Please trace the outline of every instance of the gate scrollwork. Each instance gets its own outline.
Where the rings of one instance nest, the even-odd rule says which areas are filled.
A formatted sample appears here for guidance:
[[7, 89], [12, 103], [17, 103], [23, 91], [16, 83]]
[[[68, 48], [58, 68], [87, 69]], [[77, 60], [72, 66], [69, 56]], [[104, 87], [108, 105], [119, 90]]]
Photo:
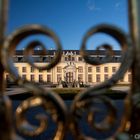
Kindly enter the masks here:
[[[97, 131], [101, 132], [109, 132], [115, 126], [117, 118], [117, 110], [112, 100], [103, 94], [113, 86], [123, 77], [127, 70], [131, 67], [133, 59], [133, 50], [132, 46], [131, 38], [127, 35], [120, 29], [114, 26], [110, 25], [99, 25], [90, 29], [85, 35], [82, 42], [81, 49], [81, 54], [84, 59], [86, 63], [93, 65], [100, 65], [105, 63], [109, 63], [112, 56], [113, 49], [109, 46], [107, 44], [97, 47], [97, 51], [101, 48], [105, 49], [108, 53], [104, 60], [100, 61], [97, 58], [91, 59], [86, 50], [86, 43], [89, 38], [93, 35], [97, 33], [104, 33], [109, 35], [113, 37], [117, 40], [121, 47], [122, 51], [122, 55], [121, 64], [117, 72], [109, 79], [100, 84], [93, 87], [87, 89], [83, 92], [75, 96], [69, 111], [62, 98], [58, 95], [53, 92], [49, 89], [45, 89], [32, 82], [27, 80], [23, 80], [14, 66], [14, 63], [12, 57], [13, 56], [17, 46], [24, 38], [31, 35], [42, 34], [48, 36], [53, 39], [56, 44], [57, 49], [56, 54], [54, 58], [48, 65], [42, 66], [36, 66], [31, 56], [33, 51], [36, 46], [41, 46], [44, 52], [47, 51], [44, 45], [39, 41], [35, 41], [28, 44], [24, 51], [24, 56], [29, 64], [33, 67], [39, 70], [49, 70], [56, 66], [60, 62], [62, 54], [62, 47], [60, 42], [58, 38], [53, 31], [44, 26], [38, 25], [28, 25], [17, 30], [13, 33], [7, 37], [6, 36], [1, 49], [1, 61], [5, 71], [7, 71], [17, 83], [33, 93], [33, 97], [25, 100], [17, 107], [15, 115], [17, 129], [19, 130], [21, 134], [28, 136], [36, 136], [42, 133], [47, 129], [48, 122], [47, 116], [39, 114], [35, 117], [40, 121], [39, 126], [34, 126], [28, 122], [25, 116], [26, 112], [32, 107], [40, 106], [47, 112], [51, 115], [52, 119], [57, 125], [57, 129], [53, 138], [55, 140], [61, 140], [65, 138], [65, 133], [68, 129], [72, 133], [75, 139], [88, 139], [86, 140], [96, 139], [96, 137], [93, 138], [84, 134], [80, 129], [78, 123], [84, 113], [88, 114], [87, 115], [85, 122], [89, 124], [90, 128]], [[129, 136], [124, 132], [128, 129], [129, 117], [131, 112], [130, 101], [130, 95], [124, 100], [125, 106], [124, 113], [121, 120], [120, 127], [116, 129], [116, 131], [107, 138], [109, 139], [123, 139], [124, 134], [127, 138]], [[95, 116], [96, 112], [100, 112], [101, 110], [94, 106], [97, 102], [102, 102], [106, 107], [108, 112], [105, 118], [100, 122], [95, 122]]]

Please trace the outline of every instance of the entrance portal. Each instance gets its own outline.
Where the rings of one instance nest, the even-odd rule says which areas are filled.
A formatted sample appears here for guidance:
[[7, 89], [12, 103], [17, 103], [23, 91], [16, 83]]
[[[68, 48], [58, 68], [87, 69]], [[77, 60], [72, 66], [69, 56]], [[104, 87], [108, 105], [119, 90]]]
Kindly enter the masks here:
[[73, 75], [74, 76], [73, 72], [67, 72], [66, 75], [66, 80], [68, 83], [72, 83], [74, 79]]
[[75, 64], [70, 62], [71, 63], [67, 63], [69, 64], [63, 68], [64, 70], [64, 79], [66, 82], [71, 84], [72, 83], [75, 81], [76, 81], [76, 68]]

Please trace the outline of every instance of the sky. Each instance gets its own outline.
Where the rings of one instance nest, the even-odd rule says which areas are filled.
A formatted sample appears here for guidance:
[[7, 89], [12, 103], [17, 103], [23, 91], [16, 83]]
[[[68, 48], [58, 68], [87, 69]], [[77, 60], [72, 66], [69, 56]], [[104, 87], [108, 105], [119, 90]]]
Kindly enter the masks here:
[[[82, 40], [86, 32], [92, 27], [103, 23], [115, 25], [115, 26], [119, 27], [127, 33], [128, 33], [128, 27], [127, 0], [10, 0], [9, 7], [9, 17], [7, 29], [7, 35], [11, 33], [16, 30], [16, 29], [25, 25], [32, 24], [38, 24], [47, 26], [55, 32], [59, 38], [64, 49], [72, 50], [76, 49], [80, 49]], [[90, 38], [87, 44], [87, 49], [94, 49], [98, 46], [104, 43], [107, 43], [113, 46], [114, 49], [119, 49], [119, 44], [111, 37], [107, 35], [103, 34], [97, 34]], [[45, 44], [48, 49], [55, 49], [55, 44], [52, 40], [47, 37], [42, 35], [31, 36], [24, 40], [18, 45], [18, 49], [25, 48], [28, 43], [33, 40], [39, 40]]]

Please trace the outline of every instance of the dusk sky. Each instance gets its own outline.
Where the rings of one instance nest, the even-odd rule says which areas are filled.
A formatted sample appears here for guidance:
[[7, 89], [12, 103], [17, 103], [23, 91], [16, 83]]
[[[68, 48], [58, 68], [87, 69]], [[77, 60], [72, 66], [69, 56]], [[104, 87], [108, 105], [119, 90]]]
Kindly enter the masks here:
[[[29, 24], [39, 24], [47, 26], [51, 29], [58, 35], [64, 49], [79, 49], [81, 45], [82, 39], [87, 30], [88, 30], [93, 26], [103, 23], [112, 24], [123, 29], [128, 34], [127, 4], [127, 0], [10, 0], [9, 11], [9, 19], [8, 23], [7, 34], [9, 34], [19, 27]], [[93, 49], [104, 42], [114, 46], [114, 49], [119, 49], [118, 44], [111, 37], [101, 34], [99, 34], [89, 40], [88, 45], [88, 49]], [[25, 47], [30, 40], [35, 40], [39, 38], [49, 48], [56, 48], [52, 41], [44, 36], [33, 36], [23, 41], [19, 46], [19, 48]]]

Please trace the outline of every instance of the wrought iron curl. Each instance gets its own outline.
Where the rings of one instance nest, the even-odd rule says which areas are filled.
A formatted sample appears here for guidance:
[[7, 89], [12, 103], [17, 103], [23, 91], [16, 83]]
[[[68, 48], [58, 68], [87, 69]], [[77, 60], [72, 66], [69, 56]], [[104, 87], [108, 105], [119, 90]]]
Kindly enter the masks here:
[[[78, 128], [78, 118], [80, 118], [84, 115], [82, 114], [87, 114], [86, 122], [89, 124], [89, 128], [94, 129], [92, 130], [100, 131], [102, 135], [102, 132], [106, 132], [111, 131], [114, 126], [115, 126], [117, 117], [117, 110], [114, 103], [108, 98], [104, 96], [102, 96], [98, 93], [94, 93], [94, 95], [90, 97], [80, 99], [75, 101], [75, 102], [72, 107], [72, 114], [76, 117], [73, 122], [74, 128], [76, 131], [78, 133], [74, 135], [76, 136], [80, 136], [84, 138], [82, 139], [87, 139], [85, 138], [90, 137], [90, 139], [93, 139], [89, 136], [87, 136], [80, 132], [80, 128]], [[98, 107], [94, 105], [97, 103], [99, 103], [99, 102], [104, 104], [108, 110], [108, 114], [106, 116], [108, 117], [104, 118], [101, 122], [96, 123], [95, 118], [96, 115], [95, 115], [98, 111], [98, 113], [102, 111], [101, 108], [96, 108]], [[95, 136], [94, 138], [96, 138]]]
[[[138, 16], [139, 8], [139, 4], [138, 0], [129, 0], [129, 7], [130, 5], [129, 11], [131, 23], [130, 29], [132, 34], [131, 36], [134, 41], [133, 40], [133, 45], [132, 45], [129, 37], [125, 35], [123, 38], [124, 33], [122, 34], [121, 35], [122, 31], [118, 30], [118, 28], [109, 25], [97, 26], [99, 28], [93, 28], [93, 31], [86, 35], [85, 39], [82, 41], [86, 41], [82, 44], [84, 45], [81, 50], [82, 54], [85, 58], [86, 62], [94, 65], [98, 65], [109, 62], [110, 59], [112, 54], [112, 49], [111, 47], [107, 45], [100, 46], [96, 49], [98, 50], [103, 47], [107, 51], [109, 52], [109, 57], [106, 57], [106, 60], [100, 61], [97, 60], [99, 59], [94, 59], [94, 61], [90, 61], [90, 58], [89, 58], [87, 53], [85, 53], [86, 47], [85, 43], [88, 38], [91, 35], [98, 32], [101, 32], [109, 34], [114, 37], [120, 42], [122, 43], [121, 46], [123, 46], [122, 50], [124, 50], [123, 53], [122, 63], [119, 69], [115, 75], [108, 80], [99, 85], [84, 92], [76, 97], [73, 103], [71, 112], [73, 116], [69, 116], [74, 118], [73, 126], [75, 126], [72, 128], [78, 128], [76, 127], [78, 112], [79, 108], [81, 111], [80, 105], [86, 112], [86, 106], [88, 105], [90, 109], [90, 103], [94, 101], [98, 97], [101, 101], [108, 100], [108, 105], [109, 103], [112, 107], [109, 107], [110, 110], [113, 107], [111, 101], [103, 97], [102, 95], [106, 90], [107, 89], [114, 85], [121, 78], [131, 65], [133, 60], [132, 59], [133, 50], [132, 50], [131, 46], [134, 46], [135, 52], [136, 57], [133, 58], [137, 61], [133, 63], [133, 72], [134, 76], [133, 77], [137, 76], [136, 80], [133, 79], [133, 84], [132, 88], [133, 92], [137, 94], [139, 90], [139, 68], [138, 70], [139, 62], [139, 44], [138, 40], [139, 36], [138, 32], [139, 32], [138, 26], [139, 24]], [[32, 101], [38, 99], [42, 102], [36, 103], [35, 102], [34, 106], [38, 105], [42, 105], [44, 108], [44, 104], [47, 100], [44, 101], [43, 97], [47, 98], [52, 95], [51, 99], [52, 103], [56, 103], [58, 101], [58, 105], [63, 110], [62, 113], [65, 109], [60, 105], [64, 106], [65, 106], [59, 97], [54, 97], [54, 96], [50, 91], [50, 94], [45, 91], [45, 95], [42, 94], [42, 91], [44, 94], [44, 90], [29, 81], [23, 81], [19, 75], [17, 74], [16, 70], [13, 66], [13, 63], [8, 63], [12, 60], [11, 57], [7, 56], [12, 53], [11, 52], [16, 45], [15, 44], [18, 42], [14, 42], [16, 43], [12, 45], [15, 46], [10, 48], [6, 48], [1, 52], [5, 54], [1, 56], [4, 66], [5, 64], [5, 68], [10, 74], [12, 70], [12, 73], [13, 77], [20, 85], [24, 85], [26, 88], [31, 90], [36, 96], [28, 100], [27, 100], [21, 104], [18, 109], [19, 116], [24, 113], [19, 111], [20, 109], [25, 111], [23, 112], [25, 113], [27, 108], [31, 106], [32, 106]], [[126, 127], [126, 123], [130, 112], [128, 109], [130, 109], [130, 101], [129, 97], [124, 101], [126, 102], [126, 106], [122, 122], [121, 126], [118, 131], [122, 132]], [[26, 49], [25, 54], [28, 61], [31, 65], [43, 71], [46, 67], [37, 67], [33, 64], [33, 60], [30, 59], [31, 50], [35, 47], [37, 43], [41, 45], [44, 50], [43, 46], [40, 42], [33, 43], [29, 44], [34, 47], [29, 47], [29, 51], [28, 49]], [[3, 35], [5, 27], [5, 22], [6, 20], [3, 20], [3, 16], [5, 18], [5, 12], [2, 12], [1, 17], [0, 16], [2, 23], [1, 30], [0, 35], [1, 33], [1, 46], [3, 46], [3, 40], [4, 36]], [[132, 98], [130, 96], [130, 98], [135, 101], [133, 109], [135, 108], [137, 111], [137, 106], [139, 105], [139, 101], [137, 99], [140, 97], [137, 95]], [[137, 131], [139, 127], [138, 126], [138, 121], [137, 117], [132, 117], [132, 119], [137, 119], [136, 120], [131, 131]], [[129, 139], [124, 133], [120, 133], [117, 138], [117, 140], [120, 140]], [[80, 134], [79, 139], [92, 139], [82, 134]], [[24, 103], [27, 101], [28, 103], [29, 101], [29, 106], [26, 108], [24, 108]], [[20, 125], [23, 125], [23, 122], [26, 121], [24, 117], [22, 121], [20, 117], [19, 118], [17, 118], [21, 121]], [[137, 116], [137, 115], [134, 109], [132, 115]], [[50, 64], [47, 68], [48, 69], [52, 69]], [[45, 119], [41, 121], [45, 123]], [[2, 99], [2, 102], [7, 102]], [[7, 40], [4, 42], [8, 44]], [[7, 0], [2, 0], [2, 2], [4, 1], [5, 2]], [[98, 96], [95, 95], [99, 92]], [[6, 60], [5, 57], [9, 57]], [[92, 116], [92, 111], [90, 116]], [[3, 68], [2, 66], [2, 70], [3, 72]], [[3, 75], [2, 71], [1, 74]], [[133, 122], [132, 120], [130, 121]]]
[[[37, 41], [31, 42], [27, 47], [25, 50], [25, 53], [24, 53], [28, 63], [34, 67], [40, 70], [48, 70], [52, 68], [56, 65], [57, 65], [61, 58], [62, 54], [62, 49], [61, 44], [57, 36], [49, 29], [43, 26], [37, 25], [29, 25], [24, 27], [17, 30], [16, 31], [6, 38], [4, 45], [2, 49], [2, 59], [3, 65], [6, 71], [12, 76], [13, 80], [17, 82], [20, 85], [27, 89], [33, 93], [34, 97], [26, 100], [22, 102], [19, 106], [16, 111], [16, 123], [17, 127], [20, 132], [21, 133], [28, 136], [33, 136], [38, 135], [45, 131], [47, 127], [47, 117], [42, 117], [42, 115], [39, 115], [39, 119], [37, 116], [37, 118], [40, 122], [40, 126], [34, 126], [28, 123], [25, 117], [26, 112], [30, 107], [34, 107], [41, 106], [48, 112], [49, 111], [52, 116], [53, 120], [57, 123], [57, 131], [55, 137], [54, 135], [54, 140], [59, 140], [63, 139], [65, 121], [66, 111], [66, 107], [63, 101], [60, 97], [49, 90], [46, 90], [41, 87], [40, 87], [35, 83], [33, 83], [27, 80], [23, 80], [14, 66], [14, 63], [12, 59], [13, 56], [18, 43], [26, 37], [36, 34], [43, 34], [48, 36], [52, 38], [56, 44], [57, 48], [56, 54], [54, 60], [50, 61], [52, 62], [47, 65], [43, 66], [37, 66], [35, 65], [33, 60], [30, 55], [34, 48], [38, 45], [40, 45], [43, 49], [43, 51], [45, 51], [45, 47], [41, 42]], [[31, 131], [28, 130], [30, 129]]]
[[25, 49], [25, 58], [26, 58], [28, 63], [34, 67], [40, 70], [49, 70], [55, 66], [57, 65], [61, 58], [62, 54], [62, 47], [60, 42], [58, 38], [53, 31], [46, 27], [38, 25], [29, 25], [18, 29], [6, 38], [3, 49], [2, 50], [2, 61], [5, 68], [7, 72], [8, 72], [13, 76], [14, 80], [18, 80], [21, 79], [21, 78], [18, 73], [16, 69], [13, 64], [14, 64], [13, 59], [14, 58], [12, 58], [15, 52], [15, 50], [17, 46], [22, 40], [31, 35], [33, 35], [42, 34], [47, 36], [53, 39], [56, 44], [57, 49], [56, 54], [54, 58], [50, 63], [40, 67], [35, 65], [33, 59], [28, 55], [32, 55], [31, 53], [36, 46], [39, 45], [43, 48], [44, 53], [45, 53], [46, 49], [44, 45], [41, 42], [37, 41], [31, 42]]
[[[33, 106], [41, 106], [48, 111], [49, 108], [45, 106], [47, 100], [51, 105], [53, 104], [54, 111], [58, 113], [57, 119], [58, 118], [57, 122], [58, 126], [58, 130], [55, 135], [54, 139], [58, 138], [61, 139], [63, 138], [66, 113], [66, 108], [64, 103], [60, 97], [47, 90], [47, 91], [33, 83], [27, 80], [23, 80], [16, 70], [13, 63], [12, 56], [16, 47], [21, 40], [30, 35], [37, 34], [42, 34], [47, 35], [53, 38], [56, 43], [58, 50], [54, 61], [48, 65], [43, 67], [39, 67], [35, 65], [33, 60], [30, 55], [32, 51], [37, 45], [41, 45], [44, 51], [46, 49], [41, 42], [36, 41], [29, 44], [25, 50], [25, 55], [29, 64], [36, 68], [40, 70], [48, 70], [52, 68], [60, 61], [62, 53], [61, 52], [61, 45], [58, 39], [54, 33], [50, 30], [46, 28], [36, 25], [32, 26], [28, 26], [19, 30], [18, 30], [6, 39], [4, 45], [2, 52], [2, 61], [6, 71], [12, 75], [14, 80], [32, 92], [36, 96], [32, 98], [25, 101], [17, 108], [16, 112], [17, 126], [22, 133], [29, 136], [37, 135], [41, 133], [46, 130], [47, 124], [47, 118], [40, 118], [40, 127], [35, 127], [29, 124], [24, 116], [24, 115], [29, 108]], [[109, 34], [116, 38], [120, 44], [122, 48], [123, 55], [122, 56], [122, 63], [119, 69], [113, 77], [99, 85], [95, 87], [90, 88], [86, 91], [76, 96], [71, 109], [71, 113], [73, 120], [72, 124], [75, 131], [80, 135], [75, 136], [84, 139], [88, 137], [80, 133], [77, 127], [77, 112], [82, 109], [88, 113], [88, 122], [90, 123], [94, 120], [93, 116], [94, 114], [92, 106], [90, 106], [97, 98], [104, 103], [108, 108], [109, 114], [104, 120], [104, 121], [99, 124], [93, 122], [93, 127], [98, 130], [104, 130], [109, 131], [112, 127], [111, 123], [115, 123], [116, 114], [116, 110], [111, 100], [106, 97], [102, 97], [103, 93], [109, 88], [115, 84], [118, 80], [122, 78], [124, 74], [129, 68], [132, 62], [132, 48], [127, 46], [131, 46], [131, 42], [127, 36], [117, 28], [114, 28], [114, 26], [103, 25], [91, 29], [86, 35], [83, 41], [81, 49], [81, 53], [87, 63], [97, 65], [109, 62], [109, 58], [103, 62], [100, 62], [96, 60], [92, 62], [89, 58], [85, 50], [86, 48], [86, 42], [89, 37], [95, 33], [101, 32]], [[122, 125], [125, 130], [125, 126], [127, 122], [128, 113], [124, 118], [122, 122], [121, 127], [117, 130], [122, 130]], [[103, 48], [107, 49], [108, 54], [112, 54], [112, 49], [107, 45], [103, 45]], [[101, 128], [100, 126], [105, 123], [108, 127]], [[32, 128], [32, 131], [28, 131], [28, 130], [25, 126]], [[85, 110], [88, 105], [89, 110]], [[25, 108], [24, 104], [28, 104]], [[35, 101], [40, 100], [40, 103]], [[98, 46], [97, 50], [101, 48]], [[31, 103], [34, 101], [34, 104]], [[46, 125], [43, 124], [46, 123]], [[97, 95], [98, 92], [98, 97]]]
[[42, 94], [35, 96], [24, 101], [20, 104], [16, 110], [16, 124], [19, 131], [20, 132], [25, 135], [28, 136], [36, 136], [40, 134], [46, 130], [47, 130], [48, 124], [47, 117], [41, 114], [36, 115], [35, 118], [39, 120], [40, 121], [40, 125], [38, 126], [34, 126], [28, 123], [26, 119], [25, 115], [29, 108], [34, 107], [42, 106], [41, 107], [47, 112], [51, 115], [52, 119], [57, 125], [57, 130], [55, 133], [54, 140], [59, 139], [59, 140], [63, 139], [64, 134], [65, 132], [66, 114], [66, 108], [63, 102], [58, 95], [49, 91], [42, 90]]
[[[82, 118], [83, 114], [87, 113], [87, 117], [85, 121], [89, 124], [90, 128], [99, 132], [102, 134], [102, 132], [110, 133], [115, 126], [117, 121], [117, 109], [115, 104], [113, 100], [103, 94], [108, 92], [108, 90], [104, 89], [97, 89], [97, 87], [95, 91], [91, 91], [87, 89], [86, 91], [76, 96], [71, 107], [71, 114], [73, 115], [73, 119], [72, 124], [73, 125], [72, 130], [73, 133], [76, 138], [82, 137], [82, 139], [88, 139], [86, 138], [93, 139], [97, 137], [92, 138], [91, 136], [87, 136], [80, 131], [80, 128], [78, 124], [80, 119]], [[130, 110], [131, 106], [130, 95], [125, 99], [124, 104], [124, 111], [121, 119], [119, 128], [116, 128], [116, 131], [113, 132], [111, 136], [110, 134], [108, 137], [108, 139], [115, 139], [120, 133], [128, 130], [129, 128], [128, 126], [130, 113], [132, 112]], [[105, 105], [107, 110], [107, 113], [104, 119], [99, 122], [97, 122], [95, 121], [96, 113], [98, 112], [102, 113], [102, 109], [97, 106], [94, 105], [97, 103], [101, 103]]]
[[[122, 49], [122, 55], [121, 64], [117, 72], [109, 79], [100, 84], [95, 86], [88, 89], [84, 92], [76, 96], [76, 99], [75, 97], [71, 110], [72, 108], [72, 113], [75, 118], [73, 122], [73, 127], [79, 136], [83, 137], [83, 139], [85, 139], [90, 136], [86, 136], [79, 132], [78, 123], [78, 118], [81, 117], [83, 112], [89, 112], [88, 117], [88, 122], [90, 122], [94, 121], [94, 109], [89, 111], [89, 108], [93, 108], [92, 106], [92, 102], [93, 102], [97, 99], [98, 99], [104, 103], [108, 108], [108, 114], [104, 120], [102, 122], [98, 123], [93, 122], [92, 126], [98, 131], [99, 130], [110, 131], [116, 120], [116, 113], [117, 111], [115, 107], [112, 103], [111, 99], [107, 98], [102, 95], [107, 92], [107, 90], [118, 82], [124, 75], [131, 65], [133, 60], [132, 57], [132, 44], [129, 36], [125, 35], [125, 34], [122, 30], [111, 25], [100, 25], [90, 29], [85, 35], [81, 46], [81, 54], [86, 62], [87, 63], [94, 65], [99, 65], [110, 62], [110, 57], [112, 56], [107, 56], [105, 60], [101, 61], [100, 61], [96, 59], [91, 59], [86, 50], [86, 43], [89, 38], [93, 35], [97, 33], [103, 33], [108, 34], [115, 38], [118, 42], [120, 45]], [[119, 132], [122, 132], [126, 130], [127, 125], [130, 114], [130, 98], [126, 98], [124, 102], [125, 106], [125, 110], [123, 115], [122, 118], [121, 124], [120, 126], [115, 133], [110, 136], [108, 136], [113, 138], [117, 136]], [[97, 47], [97, 51], [102, 47], [107, 51], [109, 55], [114, 54], [111, 52], [113, 52], [109, 45], [105, 44], [104, 45]], [[80, 111], [80, 115], [79, 117], [79, 113]]]
[[[86, 62], [92, 65], [100, 65], [105, 63], [109, 63], [110, 61], [110, 59], [106, 59], [98, 61], [95, 57], [95, 59], [91, 59], [86, 50], [86, 44], [88, 39], [93, 35], [97, 33], [104, 33], [109, 35], [113, 37], [117, 40], [120, 45], [122, 49], [122, 53], [121, 64], [119, 68], [115, 74], [113, 74], [113, 76], [107, 80], [103, 82], [104, 83], [98, 85], [93, 88], [88, 89], [92, 91], [94, 91], [93, 90], [105, 88], [109, 88], [117, 83], [124, 75], [131, 66], [132, 65], [133, 57], [133, 53], [132, 42], [129, 36], [124, 33], [121, 29], [111, 25], [102, 24], [104, 25], [99, 25], [91, 28], [85, 35], [82, 42], [81, 49], [81, 54]], [[110, 55], [112, 54], [112, 50], [109, 45], [105, 44], [104, 45], [97, 47], [97, 50], [102, 47], [108, 51]]]
[[22, 40], [31, 35], [43, 34], [44, 35], [48, 36], [53, 39], [56, 44], [57, 49], [56, 54], [54, 58], [50, 63], [43, 66], [39, 66], [34, 64], [34, 60], [32, 59], [30, 55], [32, 55], [31, 53], [36, 46], [39, 45], [43, 48], [43, 52], [47, 51], [45, 47], [41, 42], [37, 41], [32, 42], [28, 44], [27, 49], [26, 47], [24, 52], [25, 56], [26, 60], [27, 58], [27, 63], [28, 63], [35, 68], [39, 70], [49, 70], [58, 64], [61, 58], [62, 54], [62, 47], [60, 42], [58, 38], [53, 31], [46, 27], [39, 25], [29, 25], [18, 29], [7, 37], [5, 40], [2, 50], [1, 54], [2, 56], [2, 63], [6, 71], [10, 74], [14, 81], [16, 81], [18, 84], [23, 86], [29, 90], [34, 91], [34, 93], [39, 93], [40, 91], [40, 89], [38, 90], [37, 86], [26, 79], [22, 79], [21, 75], [19, 75], [19, 74], [15, 66], [14, 67], [13, 56], [14, 54], [17, 46]]
[[47, 36], [53, 39], [56, 44], [57, 49], [56, 54], [54, 58], [50, 63], [45, 65], [46, 66], [39, 66], [35, 65], [33, 60], [30, 55], [32, 55], [31, 53], [36, 46], [39, 45], [43, 48], [43, 52], [47, 51], [45, 47], [41, 42], [37, 41], [31, 42], [25, 49], [24, 53], [28, 63], [39, 70], [49, 70], [58, 64], [61, 58], [62, 54], [62, 47], [60, 42], [58, 38], [53, 31], [48, 28], [44, 26], [38, 25], [29, 25], [25, 26], [16, 30], [16, 31], [11, 34], [5, 39], [1, 54], [2, 56], [2, 63], [5, 69], [12, 77], [15, 82], [16, 80], [18, 84], [23, 86], [32, 91], [32, 90], [35, 91], [34, 89], [36, 89], [36, 93], [38, 92], [37, 88], [34, 87], [33, 89], [32, 86], [34, 86], [34, 84], [27, 80], [23, 80], [21, 76], [19, 74], [17, 70], [14, 65], [13, 58], [14, 53], [15, 55], [15, 51], [17, 46], [22, 40], [31, 35], [35, 35], [42, 34]]

